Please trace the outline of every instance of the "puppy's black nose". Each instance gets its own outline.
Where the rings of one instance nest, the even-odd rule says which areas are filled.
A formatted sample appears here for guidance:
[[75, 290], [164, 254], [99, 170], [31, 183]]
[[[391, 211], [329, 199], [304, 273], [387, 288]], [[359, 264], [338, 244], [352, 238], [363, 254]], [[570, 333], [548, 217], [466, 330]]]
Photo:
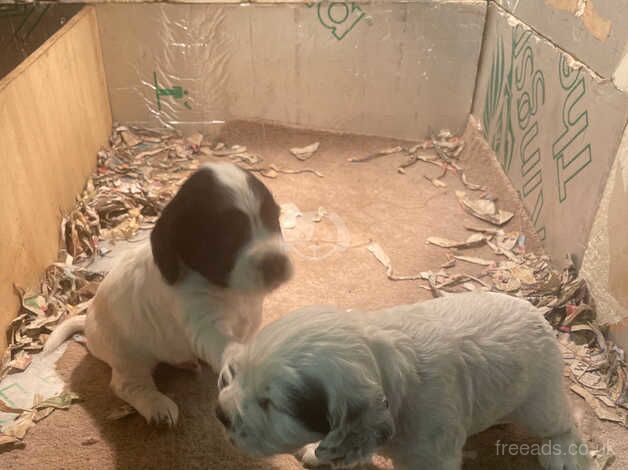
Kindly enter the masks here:
[[217, 405], [215, 409], [215, 413], [217, 418], [222, 424], [225, 428], [229, 428], [231, 424], [229, 417], [226, 415], [224, 411], [220, 405]]
[[266, 285], [271, 285], [284, 280], [286, 276], [288, 268], [288, 261], [285, 255], [275, 253], [268, 254], [261, 260], [260, 267]]

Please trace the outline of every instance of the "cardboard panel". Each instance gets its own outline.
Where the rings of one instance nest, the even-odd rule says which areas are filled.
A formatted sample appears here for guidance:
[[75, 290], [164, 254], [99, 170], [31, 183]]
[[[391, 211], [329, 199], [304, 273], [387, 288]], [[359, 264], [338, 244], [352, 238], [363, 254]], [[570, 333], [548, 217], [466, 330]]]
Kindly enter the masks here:
[[482, 124], [486, 138], [520, 195], [548, 249], [556, 260], [572, 252], [581, 260], [595, 213], [626, 122], [628, 107], [628, 97], [615, 88], [611, 82], [598, 79], [593, 73], [551, 43], [541, 38], [528, 27], [491, 3], [473, 112]]
[[628, 54], [628, 0], [497, 0], [504, 8], [545, 36], [578, 59], [586, 64], [596, 72], [606, 78], [613, 76], [623, 58]]
[[[58, 252], [59, 226], [62, 212], [70, 209], [96, 163], [95, 154], [106, 141], [111, 128], [111, 117], [103, 68], [95, 13], [92, 7], [87, 7], [76, 15], [13, 71], [0, 81], [0, 160], [2, 164], [0, 175], [0, 315], [0, 328], [3, 332], [17, 312], [18, 299], [13, 290], [13, 284], [28, 288], [36, 287], [44, 268], [55, 260]], [[5, 335], [0, 337], [0, 348], [5, 348]]]
[[622, 347], [628, 347], [628, 239], [626, 235], [628, 231], [628, 181], [628, 128], [626, 128], [615, 162], [611, 170], [595, 220], [585, 254], [581, 272], [587, 281], [595, 300], [598, 318], [601, 323], [614, 324], [623, 320], [623, 324], [610, 331], [622, 339]]
[[405, 138], [423, 138], [430, 128], [448, 127], [462, 132], [470, 110], [485, 18], [486, 1], [464, 1], [361, 4], [337, 2], [307, 5], [177, 5], [157, 4], [97, 5], [114, 118], [119, 121], [149, 125], [195, 126], [203, 130], [229, 119], [257, 119], [313, 128]]

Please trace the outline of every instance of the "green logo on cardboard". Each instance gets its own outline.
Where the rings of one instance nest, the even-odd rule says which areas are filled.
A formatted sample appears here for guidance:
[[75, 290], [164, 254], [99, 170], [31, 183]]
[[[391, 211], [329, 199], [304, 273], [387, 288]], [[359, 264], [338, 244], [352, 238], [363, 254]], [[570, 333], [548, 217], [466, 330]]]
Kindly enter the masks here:
[[320, 23], [326, 28], [331, 30], [332, 34], [336, 39], [341, 40], [363, 19], [366, 17], [366, 13], [356, 3], [348, 2], [332, 2], [328, 3], [308, 3], [307, 8], [315, 7], [317, 12]]
[[[172, 97], [176, 100], [180, 100], [188, 96], [188, 91], [184, 89], [180, 86], [176, 86], [168, 88], [163, 88], [159, 86], [157, 78], [157, 73], [154, 71], [153, 75], [157, 106], [159, 111], [161, 111], [161, 101], [162, 97]], [[187, 100], [182, 102], [186, 108], [192, 110], [191, 106]]]
[[[497, 38], [496, 46], [492, 56], [491, 67], [485, 99], [482, 118], [485, 137], [501, 163], [506, 173], [510, 173], [513, 162], [517, 162], [522, 180], [521, 186], [517, 188], [521, 198], [526, 202], [531, 212], [531, 217], [541, 239], [545, 239], [545, 228], [542, 224], [541, 214], [544, 206], [543, 179], [541, 161], [541, 150], [538, 142], [539, 128], [537, 113], [545, 102], [545, 80], [542, 72], [534, 66], [535, 60], [534, 51], [529, 42], [532, 32], [518, 25], [512, 31], [511, 51], [509, 55], [505, 53], [505, 46], [501, 37]], [[515, 127], [520, 139], [516, 138]]]
[[492, 58], [491, 72], [485, 98], [483, 118], [483, 128], [485, 137], [507, 173], [510, 169], [515, 141], [511, 117], [512, 99], [512, 62], [510, 69], [506, 72], [506, 67], [503, 42], [500, 38]]

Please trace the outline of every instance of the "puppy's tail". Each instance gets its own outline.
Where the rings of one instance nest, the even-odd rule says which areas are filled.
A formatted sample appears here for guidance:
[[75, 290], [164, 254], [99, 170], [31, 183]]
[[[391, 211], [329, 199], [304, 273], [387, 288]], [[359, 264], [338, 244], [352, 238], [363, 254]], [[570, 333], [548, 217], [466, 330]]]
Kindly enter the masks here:
[[42, 351], [44, 354], [52, 352], [60, 346], [67, 338], [76, 333], [84, 331], [85, 327], [86, 315], [77, 315], [66, 320], [55, 328], [47, 340]]

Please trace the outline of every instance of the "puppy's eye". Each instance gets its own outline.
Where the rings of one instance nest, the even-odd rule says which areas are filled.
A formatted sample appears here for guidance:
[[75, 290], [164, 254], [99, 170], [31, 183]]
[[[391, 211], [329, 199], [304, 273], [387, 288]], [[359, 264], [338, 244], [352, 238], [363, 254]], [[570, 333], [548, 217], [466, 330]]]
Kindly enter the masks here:
[[264, 410], [266, 411], [270, 405], [270, 399], [266, 398], [260, 398], [258, 401], [259, 406]]

